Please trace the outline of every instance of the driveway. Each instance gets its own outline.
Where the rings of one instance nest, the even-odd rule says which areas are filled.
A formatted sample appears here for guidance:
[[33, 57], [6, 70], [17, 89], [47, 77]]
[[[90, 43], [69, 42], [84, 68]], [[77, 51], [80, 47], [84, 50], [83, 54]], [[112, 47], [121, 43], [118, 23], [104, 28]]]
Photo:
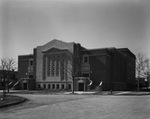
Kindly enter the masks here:
[[22, 95], [18, 94], [18, 96], [22, 96], [27, 98], [30, 100], [20, 105], [15, 106], [0, 110], [0, 119], [150, 119], [150, 112], [149, 114], [150, 106], [150, 96], [114, 96], [108, 95], [104, 96], [100, 95], [62, 95], [64, 94], [56, 95], [44, 95], [26, 94]]

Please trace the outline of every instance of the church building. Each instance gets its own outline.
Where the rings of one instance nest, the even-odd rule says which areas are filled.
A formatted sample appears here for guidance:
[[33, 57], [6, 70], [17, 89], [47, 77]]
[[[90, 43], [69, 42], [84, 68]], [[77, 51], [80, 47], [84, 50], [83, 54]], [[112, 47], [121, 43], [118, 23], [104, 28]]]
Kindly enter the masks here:
[[70, 42], [69, 43], [54, 39], [44, 45], [38, 46], [33, 50], [33, 54], [29, 55], [22, 55], [18, 56], [18, 76], [21, 81], [22, 89], [26, 89], [29, 90], [34, 89], [57, 90], [72, 90], [74, 86], [74, 90], [79, 91], [95, 90], [100, 85], [102, 85], [102, 90], [132, 90], [135, 84], [135, 55], [127, 48], [120, 48], [118, 49], [114, 47], [110, 48], [87, 49], [83, 47], [78, 43]]

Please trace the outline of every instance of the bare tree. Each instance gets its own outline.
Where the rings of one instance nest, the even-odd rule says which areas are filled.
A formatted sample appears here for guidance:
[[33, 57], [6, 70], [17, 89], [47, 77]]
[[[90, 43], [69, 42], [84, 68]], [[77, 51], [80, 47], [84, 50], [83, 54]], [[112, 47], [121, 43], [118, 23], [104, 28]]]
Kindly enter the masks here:
[[74, 59], [74, 55], [72, 53], [68, 52], [67, 51], [67, 55], [66, 58], [67, 56], [66, 61], [67, 59], [67, 64], [65, 65], [65, 69], [67, 74], [67, 78], [71, 79], [72, 81], [72, 93], [74, 93], [74, 62], [73, 64]]
[[74, 91], [75, 89], [74, 90], [75, 77], [77, 77], [79, 72], [82, 70], [80, 68], [82, 67], [79, 67], [80, 63], [79, 59], [80, 57], [75, 55], [72, 53], [68, 51], [66, 54], [66, 60], [67, 62], [64, 68], [65, 68], [67, 74], [67, 78], [71, 79], [72, 81], [72, 93], [74, 93]]
[[16, 68], [16, 63], [14, 59], [12, 58], [3, 58], [2, 60], [1, 58], [1, 63], [0, 68], [3, 72], [3, 76], [4, 80], [3, 78], [4, 81], [6, 77], [7, 79], [7, 90], [9, 93], [9, 84], [10, 72], [15, 70]]
[[[81, 72], [82, 68], [81, 63], [82, 65], [81, 60], [82, 56], [77, 53], [72, 53], [68, 51], [67, 54], [67, 58], [66, 58], [68, 63], [67, 64], [65, 68], [68, 74], [67, 77], [68, 78], [72, 80], [72, 87], [73, 85], [72, 89], [72, 93], [74, 93], [75, 87], [75, 80], [80, 79], [81, 77], [80, 78], [78, 77], [81, 76]], [[91, 80], [87, 77], [83, 77], [85, 79], [86, 78], [90, 83], [89, 82], [88, 86], [92, 85], [92, 80]]]
[[2, 61], [1, 62], [0, 69], [2, 70], [11, 71], [16, 69], [16, 63], [14, 59], [12, 58], [4, 58], [0, 60]]
[[142, 77], [148, 79], [148, 78], [150, 75], [150, 63], [149, 65], [150, 61], [144, 54], [140, 53], [138, 53], [136, 57], [136, 75], [138, 82], [138, 92], [139, 90], [139, 79]]

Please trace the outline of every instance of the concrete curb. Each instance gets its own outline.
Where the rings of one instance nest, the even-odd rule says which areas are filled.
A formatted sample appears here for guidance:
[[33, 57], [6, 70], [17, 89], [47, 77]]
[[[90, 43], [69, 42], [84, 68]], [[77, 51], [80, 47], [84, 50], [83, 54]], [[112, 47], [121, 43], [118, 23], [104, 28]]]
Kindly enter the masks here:
[[25, 98], [21, 98], [23, 99], [12, 102], [2, 105], [0, 105], [0, 109], [4, 108], [15, 105], [25, 102], [27, 99]]
[[98, 92], [92, 95], [99, 95], [108, 96], [106, 95], [112, 96], [110, 95], [115, 96], [139, 96], [150, 95], [150, 92], [138, 92], [140, 93], [134, 92], [119, 92], [121, 93], [113, 92], [112, 94], [109, 92]]
[[150, 95], [150, 92], [135, 93], [133, 92], [134, 93], [130, 93], [126, 92], [128, 93], [119, 93], [114, 95], [116, 95], [129, 96], [139, 96]]
[[150, 94], [115, 94], [115, 96], [143, 96], [150, 95]]

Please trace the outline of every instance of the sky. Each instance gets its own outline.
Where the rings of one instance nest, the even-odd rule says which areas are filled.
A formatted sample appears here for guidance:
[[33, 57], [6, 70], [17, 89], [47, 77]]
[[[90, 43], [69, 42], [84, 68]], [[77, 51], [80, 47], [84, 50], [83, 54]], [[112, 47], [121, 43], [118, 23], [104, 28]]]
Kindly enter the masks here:
[[150, 1], [148, 0], [0, 0], [0, 59], [7, 57], [13, 58], [17, 61], [18, 55], [33, 54], [33, 48], [36, 48], [38, 46], [43, 45], [50, 41], [54, 39], [58, 39], [67, 42], [73, 42], [80, 43], [84, 47], [88, 49], [97, 48], [113, 47], [120, 48], [129, 48], [134, 54], [141, 53], [145, 54], [146, 56], [150, 58]]

